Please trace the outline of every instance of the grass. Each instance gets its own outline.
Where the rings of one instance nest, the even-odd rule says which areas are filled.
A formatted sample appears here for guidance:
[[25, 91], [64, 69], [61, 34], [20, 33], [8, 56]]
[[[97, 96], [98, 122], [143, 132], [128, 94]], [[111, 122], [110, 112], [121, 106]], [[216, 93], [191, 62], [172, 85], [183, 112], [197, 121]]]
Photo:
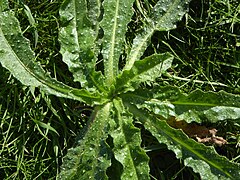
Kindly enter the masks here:
[[238, 43], [240, 39], [239, 28], [240, 14], [238, 14], [240, 6], [236, 1], [192, 1], [190, 7], [190, 11], [178, 25], [178, 28], [168, 33], [157, 33], [153, 40], [153, 49], [158, 52], [160, 47], [160, 51], [172, 51], [172, 53], [176, 55], [175, 67], [172, 73], [171, 72], [173, 83], [179, 86], [184, 90], [191, 90], [197, 88], [216, 91], [219, 90], [225, 90], [228, 92], [239, 93], [240, 81], [239, 77], [240, 61], [240, 50]]
[[[55, 179], [62, 161], [62, 157], [66, 154], [67, 149], [73, 146], [75, 137], [85, 124], [91, 112], [89, 108], [77, 102], [45, 95], [36, 89], [31, 89], [23, 86], [4, 69], [0, 68], [1, 77], [0, 84], [0, 179]], [[169, 32], [156, 32], [146, 53], [171, 51], [176, 56], [173, 68], [157, 82], [160, 84], [170, 84], [180, 87], [184, 92], [189, 92], [197, 88], [215, 91], [223, 90], [240, 95], [240, 3], [236, 0], [193, 0], [190, 6], [190, 11], [178, 24], [178, 28]], [[57, 38], [59, 28], [58, 11], [61, 1], [57, 0], [48, 1], [26, 0], [25, 4], [29, 7], [36, 22], [35, 27], [30, 25], [20, 0], [18, 1], [11, 1], [11, 5], [20, 21], [25, 36], [31, 40], [31, 45], [37, 56], [37, 60], [42, 64], [44, 68], [51, 72], [51, 75], [61, 81], [79, 88], [79, 84], [72, 81], [70, 72], [68, 72], [67, 67], [61, 60]], [[186, 167], [181, 161], [176, 159], [174, 154], [163, 145], [157, 145], [156, 139], [142, 128], [143, 143], [150, 157], [151, 175], [153, 179], [199, 179], [199, 175], [194, 173], [191, 168]], [[208, 126], [215, 126], [219, 130], [219, 134], [228, 140], [229, 144], [223, 147], [216, 147], [217, 151], [235, 162], [240, 162], [240, 139], [239, 124], [228, 121]], [[149, 3], [145, 0], [138, 0], [135, 7], [142, 7], [137, 10], [135, 22], [139, 22], [137, 26], [131, 26], [133, 30], [128, 32], [130, 38], [141, 24], [138, 17], [144, 14], [156, 1]], [[33, 32], [38, 32], [38, 41], [35, 47], [36, 37]]]

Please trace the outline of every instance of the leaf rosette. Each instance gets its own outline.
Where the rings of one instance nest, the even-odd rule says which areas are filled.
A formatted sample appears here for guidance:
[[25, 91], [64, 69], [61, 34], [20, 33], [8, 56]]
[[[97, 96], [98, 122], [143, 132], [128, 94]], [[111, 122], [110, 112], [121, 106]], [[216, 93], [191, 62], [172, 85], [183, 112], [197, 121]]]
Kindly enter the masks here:
[[[169, 53], [155, 54], [146, 57], [144, 54], [155, 31], [168, 31], [176, 27], [176, 22], [180, 20], [188, 10], [189, 0], [159, 0], [153, 7], [150, 13], [144, 16], [143, 26], [136, 34], [129, 51], [125, 49], [127, 31], [134, 12], [133, 8], [134, 0], [65, 0], [62, 4], [60, 11], [61, 27], [59, 32], [60, 50], [64, 61], [73, 75], [73, 80], [81, 83], [81, 89], [71, 87], [51, 77], [36, 61], [36, 57], [30, 46], [29, 41], [23, 35], [19, 23], [14, 14], [8, 7], [8, 0], [0, 1], [0, 61], [3, 67], [7, 68], [23, 85], [37, 87], [50, 94], [83, 102], [93, 107], [94, 111], [82, 136], [75, 147], [71, 148], [65, 157], [58, 179], [150, 179], [149, 172], [149, 158], [141, 144], [141, 130], [135, 126], [136, 120], [157, 139], [159, 143], [163, 143], [181, 159], [204, 179], [232, 179], [240, 176], [239, 165], [218, 154], [213, 147], [208, 147], [190, 138], [181, 130], [172, 127], [166, 122], [169, 118], [174, 117], [179, 120], [183, 120], [188, 123], [208, 121], [213, 123], [224, 120], [233, 120], [238, 122], [240, 118], [240, 96], [222, 92], [205, 92], [196, 90], [189, 94], [182, 93], [178, 88], [169, 86], [162, 87], [156, 86], [149, 88], [144, 87], [143, 83], [154, 82], [171, 67], [174, 56]], [[98, 72], [96, 66], [102, 60], [104, 67]], [[124, 68], [120, 69], [118, 64], [125, 60]]]

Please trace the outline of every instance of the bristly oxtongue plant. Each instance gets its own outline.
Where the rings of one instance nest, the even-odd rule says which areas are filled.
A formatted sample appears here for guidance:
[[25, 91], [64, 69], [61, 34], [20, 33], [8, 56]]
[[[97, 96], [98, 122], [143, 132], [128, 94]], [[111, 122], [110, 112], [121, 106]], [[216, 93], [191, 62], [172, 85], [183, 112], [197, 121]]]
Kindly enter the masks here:
[[[155, 31], [167, 31], [175, 28], [177, 23], [188, 10], [189, 0], [158, 0], [150, 12], [143, 20], [142, 29], [136, 35], [129, 50], [124, 51], [126, 55], [124, 68], [120, 69], [118, 64], [122, 56], [126, 41], [125, 37], [128, 27], [133, 15], [133, 8], [134, 0], [66, 0], [61, 4], [60, 15], [62, 27], [59, 34], [59, 38], [63, 60], [68, 66], [75, 80], [81, 83], [81, 89], [71, 87], [54, 79], [35, 61], [36, 57], [30, 47], [29, 41], [24, 37], [13, 11], [9, 9], [7, 0], [1, 0], [0, 5], [0, 61], [3, 67], [7, 68], [23, 85], [38, 87], [49, 94], [72, 99], [86, 103], [94, 108], [86, 131], [75, 147], [69, 150], [65, 158], [58, 179], [65, 179], [125, 179], [137, 179], [141, 180], [150, 179], [149, 172], [149, 158], [141, 145], [141, 137], [139, 128], [135, 127], [134, 122], [137, 121], [157, 139], [159, 143], [163, 143], [176, 154], [176, 157], [182, 159], [185, 165], [190, 167], [204, 179], [208, 180], [221, 179], [233, 179], [240, 176], [240, 166], [224, 157], [217, 154], [212, 146], [206, 146], [190, 138], [181, 130], [170, 127], [166, 120], [171, 117], [188, 122], [195, 122], [200, 123], [204, 121], [215, 122], [225, 120], [240, 121], [240, 96], [235, 95], [224, 92], [204, 92], [197, 90], [187, 95], [183, 93], [176, 87], [155, 85], [150, 88], [140, 84], [147, 82], [153, 82], [170, 68], [174, 57], [169, 53], [155, 54], [145, 57], [143, 55]], [[96, 62], [103, 60], [104, 68], [101, 72], [96, 70]], [[110, 168], [113, 173], [108, 173]]]

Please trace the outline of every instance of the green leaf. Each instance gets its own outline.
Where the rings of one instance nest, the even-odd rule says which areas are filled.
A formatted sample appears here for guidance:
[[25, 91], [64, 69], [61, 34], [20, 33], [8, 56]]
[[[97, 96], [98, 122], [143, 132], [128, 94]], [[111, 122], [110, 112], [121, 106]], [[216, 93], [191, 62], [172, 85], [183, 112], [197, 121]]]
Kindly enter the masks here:
[[148, 19], [152, 24], [153, 28], [159, 31], [168, 31], [176, 28], [176, 23], [180, 20], [181, 20], [183, 16], [188, 10], [188, 8], [190, 0], [159, 0], [152, 10], [152, 11], [150, 14], [150, 20]]
[[165, 54], [155, 54], [145, 58], [144, 59], [140, 61], [136, 61], [133, 66], [130, 70], [126, 70], [117, 78], [116, 87], [117, 87], [117, 91], [121, 91], [120, 92], [124, 90], [124, 88], [131, 88], [131, 86], [135, 87], [135, 88], [139, 86], [140, 83], [145, 82], [151, 81], [155, 81], [155, 79], [161, 76], [161, 74], [171, 67], [172, 63], [173, 57], [172, 55], [168, 53], [163, 53]]
[[19, 26], [19, 23], [11, 11], [8, 11], [0, 13], [0, 61], [3, 67], [7, 68], [13, 75], [15, 77], [25, 85], [29, 86], [40, 87], [47, 92], [54, 95], [78, 100], [90, 104], [99, 103], [101, 100], [100, 96], [96, 94], [92, 94], [87, 91], [83, 90], [76, 89], [68, 86], [50, 77], [50, 75], [45, 72], [40, 65], [35, 62], [35, 57], [33, 52], [30, 47], [29, 42], [26, 38], [23, 37], [21, 30]]
[[94, 112], [91, 118], [91, 122], [88, 126], [88, 129], [84, 137], [78, 142], [77, 146], [69, 150], [67, 154], [64, 158], [63, 164], [61, 168], [62, 170], [58, 178], [59, 179], [73, 180], [88, 179], [107, 179], [106, 170], [111, 164], [110, 159], [111, 161], [112, 153], [106, 141], [108, 134], [109, 129], [110, 111], [112, 104], [108, 103], [103, 106], [96, 107]]
[[122, 98], [127, 99], [131, 104], [135, 104], [139, 108], [145, 108], [154, 113], [163, 117], [167, 119], [171, 116], [175, 116], [179, 120], [184, 120], [189, 123], [193, 121], [200, 123], [206, 121], [213, 123], [224, 120], [235, 120], [235, 122], [240, 121], [240, 96], [224, 92], [225, 91], [215, 92], [204, 92], [200, 90], [196, 90], [189, 94], [182, 93], [177, 87], [168, 86], [164, 87], [156, 86], [152, 89], [146, 88], [140, 88], [134, 92], [121, 95]]
[[175, 25], [177, 21], [181, 20], [182, 16], [188, 11], [188, 5], [190, 1], [191, 0], [159, 0], [155, 6], [153, 8], [148, 18], [142, 23], [146, 24], [143, 26], [142, 30], [135, 38], [132, 46], [131, 51], [127, 58], [126, 65], [123, 69], [128, 70], [133, 66], [134, 62], [140, 59], [147, 47], [154, 32], [157, 31], [168, 31], [177, 27]]
[[116, 100], [115, 98], [114, 103], [115, 114], [114, 118], [115, 124], [114, 130], [111, 131], [110, 134], [112, 136], [114, 145], [113, 152], [115, 157], [123, 166], [123, 171], [120, 179], [149, 179], [149, 170], [148, 163], [149, 159], [144, 150], [140, 147], [141, 143], [141, 139], [140, 130], [132, 125], [133, 120], [131, 114], [127, 112], [124, 108], [120, 99]]
[[[104, 80], [102, 74], [99, 72], [95, 72], [95, 67], [97, 52], [97, 48], [96, 41], [98, 34], [98, 28], [99, 28], [97, 20], [100, 14], [100, 2], [91, 0], [92, 1], [80, 0], [66, 0], [62, 5], [59, 12], [61, 17], [62, 27], [59, 34], [59, 40], [61, 44], [61, 49], [60, 51], [63, 57], [63, 61], [67, 64], [69, 69], [73, 74], [74, 80], [80, 82], [82, 86], [87, 88], [91, 90], [95, 86], [101, 91], [105, 91], [105, 87], [103, 87], [103, 82]], [[94, 79], [96, 75], [99, 79]], [[94, 11], [94, 15], [91, 14], [93, 10]]]
[[214, 123], [218, 121], [227, 120], [235, 120], [236, 122], [240, 120], [240, 96], [224, 92], [225, 91], [215, 92], [204, 92], [201, 90], [196, 90], [194, 91], [188, 95], [181, 93], [178, 98], [173, 101], [172, 102], [172, 103], [175, 107], [175, 109], [178, 119], [183, 119], [187, 121], [188, 122], [194, 121], [198, 122], [202, 122], [201, 119], [205, 119], [210, 122]]
[[193, 168], [194, 172], [199, 173], [201, 177], [201, 179], [205, 180], [214, 179], [212, 180], [225, 179], [233, 179], [240, 176], [240, 165], [231, 162], [226, 158], [222, 156], [218, 155], [213, 147], [208, 147], [189, 138], [180, 130], [173, 129], [163, 120], [158, 119], [154, 116], [148, 114], [146, 111], [137, 109], [136, 106], [126, 103], [124, 104], [129, 107], [130, 112], [134, 114], [139, 121], [143, 124], [146, 129], [152, 133], [152, 135], [156, 137], [159, 143], [163, 143], [167, 145], [169, 149], [175, 152], [177, 158], [180, 158], [184, 160], [184, 164]]
[[107, 84], [110, 85], [114, 83], [116, 75], [118, 74], [118, 63], [120, 55], [122, 51], [122, 48], [126, 31], [127, 31], [127, 25], [130, 21], [133, 11], [132, 7], [134, 0], [104, 0], [103, 3], [104, 14], [103, 15], [103, 19], [100, 24], [104, 32], [104, 37], [103, 35], [102, 43], [103, 47], [102, 52], [104, 60], [104, 70], [106, 78]]
[[2, 12], [9, 9], [8, 2], [8, 0], [1, 0], [0, 3], [0, 12]]
[[[124, 94], [121, 94], [120, 97], [124, 99], [123, 100], [133, 105], [137, 106], [137, 108], [142, 109], [146, 109], [155, 114], [160, 116], [165, 119], [167, 119], [171, 117], [176, 115], [175, 112], [175, 107], [170, 102], [166, 101], [160, 101], [157, 99], [152, 98], [152, 96], [150, 97], [146, 97], [148, 91], [144, 89], [142, 92], [142, 88], [139, 88], [137, 91], [133, 92], [128, 92]], [[150, 91], [149, 91], [150, 93], [152, 92]]]

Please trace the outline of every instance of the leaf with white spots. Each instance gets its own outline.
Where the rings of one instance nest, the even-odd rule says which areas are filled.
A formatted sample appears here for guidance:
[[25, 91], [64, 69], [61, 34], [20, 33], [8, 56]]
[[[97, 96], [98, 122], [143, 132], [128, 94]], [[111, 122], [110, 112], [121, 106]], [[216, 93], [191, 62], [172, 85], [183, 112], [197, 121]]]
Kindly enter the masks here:
[[166, 53], [162, 54], [155, 54], [147, 57], [142, 60], [138, 61], [135, 62], [133, 66], [130, 70], [126, 70], [118, 77], [116, 82], [117, 92], [121, 92], [130, 90], [136, 88], [143, 82], [155, 81], [155, 79], [161, 76], [166, 70], [170, 68], [172, 64], [173, 56], [169, 53]]
[[176, 28], [176, 24], [183, 16], [188, 10], [188, 7], [190, 0], [159, 0], [153, 8], [151, 12], [148, 17], [144, 21], [144, 25], [142, 28], [140, 33], [136, 35], [135, 39], [133, 40], [133, 44], [129, 56], [128, 54], [126, 65], [124, 69], [127, 70], [131, 69], [135, 61], [139, 60], [145, 51], [147, 47], [150, 42], [152, 36], [155, 31], [168, 31], [172, 29]]
[[74, 80], [80, 82], [82, 87], [86, 88], [89, 90], [93, 91], [97, 88], [101, 92], [106, 91], [106, 87], [104, 87], [103, 83], [104, 79], [101, 73], [95, 71], [95, 66], [98, 53], [97, 51], [98, 49], [96, 41], [98, 35], [99, 27], [98, 19], [100, 15], [100, 0], [91, 0], [87, 2], [86, 0], [66, 0], [62, 5], [59, 12], [61, 20], [61, 28], [59, 34], [59, 40], [61, 45], [61, 49], [60, 51], [63, 57], [63, 61], [67, 64], [70, 71], [73, 74]]
[[215, 92], [204, 92], [201, 90], [196, 90], [188, 94], [180, 93], [178, 98], [172, 101], [172, 104], [175, 106], [176, 112], [178, 119], [183, 119], [189, 122], [193, 121], [198, 122], [207, 121], [213, 123], [215, 123], [219, 121], [228, 120], [235, 120], [235, 122], [240, 122], [240, 96], [224, 92], [225, 91]]
[[133, 125], [133, 120], [132, 116], [124, 107], [120, 99], [114, 99], [113, 103], [114, 105], [114, 128], [111, 128], [110, 134], [112, 137], [114, 146], [113, 151], [115, 159], [121, 163], [123, 167], [123, 171], [122, 172], [121, 177], [115, 177], [115, 179], [139, 179], [139, 180], [143, 179], [145, 180], [150, 179], [149, 174], [149, 166], [148, 168], [149, 159], [144, 150], [140, 147], [141, 143], [141, 139], [140, 130]]
[[58, 177], [58, 179], [69, 180], [77, 180], [84, 179], [97, 180], [95, 179], [107, 180], [106, 170], [111, 164], [112, 153], [110, 148], [106, 142], [108, 135], [109, 128], [111, 127], [109, 123], [111, 123], [110, 117], [110, 113], [112, 105], [111, 103], [104, 104], [106, 105], [96, 107], [92, 115], [90, 122], [88, 126], [87, 132], [83, 133], [81, 138], [78, 142], [76, 147], [69, 149], [67, 154], [64, 158], [64, 161], [61, 167], [62, 171]]
[[132, 105], [127, 102], [124, 103], [129, 109], [130, 112], [134, 114], [137, 119], [141, 122], [148, 131], [152, 133], [152, 135], [156, 137], [159, 143], [163, 143], [167, 145], [168, 149], [172, 150], [176, 155], [177, 158], [182, 159], [185, 165], [193, 168], [193, 171], [200, 174], [201, 179], [205, 180], [214, 179], [212, 180], [225, 179], [235, 179], [236, 177], [240, 177], [240, 165], [236, 163], [231, 162], [225, 157], [221, 156], [217, 153], [213, 147], [208, 147], [189, 138], [180, 130], [175, 130], [177, 129], [172, 128], [167, 124], [165, 120], [161, 120], [145, 111], [146, 110], [139, 109], [134, 105]]
[[166, 119], [170, 117], [175, 116], [179, 120], [183, 120], [189, 123], [194, 122], [200, 123], [205, 122], [215, 123], [219, 121], [228, 120], [233, 120], [236, 122], [240, 122], [240, 96], [224, 92], [225, 91], [215, 92], [204, 92], [200, 90], [196, 90], [188, 94], [183, 93], [177, 87], [167, 86], [163, 87], [159, 86], [156, 86], [151, 89], [147, 88], [139, 88], [133, 92], [129, 92], [121, 95], [122, 98], [126, 100], [130, 103], [135, 105], [139, 108], [146, 109]]
[[19, 24], [17, 20], [14, 16], [13, 12], [9, 11], [4, 12], [0, 13], [0, 61], [3, 67], [7, 68], [13, 75], [15, 77], [25, 85], [29, 86], [38, 87], [46, 91], [51, 94], [58, 96], [63, 97], [74, 99], [85, 102], [89, 104], [100, 103], [102, 100], [98, 94], [92, 94], [87, 91], [83, 90], [76, 89], [68, 86], [50, 77], [50, 75], [44, 71], [42, 67], [37, 63], [35, 61], [35, 56], [33, 51], [31, 50], [29, 42], [26, 38], [23, 37]]
[[127, 25], [130, 21], [131, 18], [133, 14], [133, 10], [132, 7], [134, 0], [104, 0], [103, 3], [103, 7], [104, 11], [103, 18], [100, 24], [103, 30], [104, 35], [102, 40], [102, 44], [103, 48], [102, 51], [104, 62], [104, 71], [106, 78], [107, 83], [110, 85], [114, 83], [116, 75], [118, 74], [118, 63], [120, 56], [122, 52], [123, 45], [125, 38], [125, 34], [127, 30]]

